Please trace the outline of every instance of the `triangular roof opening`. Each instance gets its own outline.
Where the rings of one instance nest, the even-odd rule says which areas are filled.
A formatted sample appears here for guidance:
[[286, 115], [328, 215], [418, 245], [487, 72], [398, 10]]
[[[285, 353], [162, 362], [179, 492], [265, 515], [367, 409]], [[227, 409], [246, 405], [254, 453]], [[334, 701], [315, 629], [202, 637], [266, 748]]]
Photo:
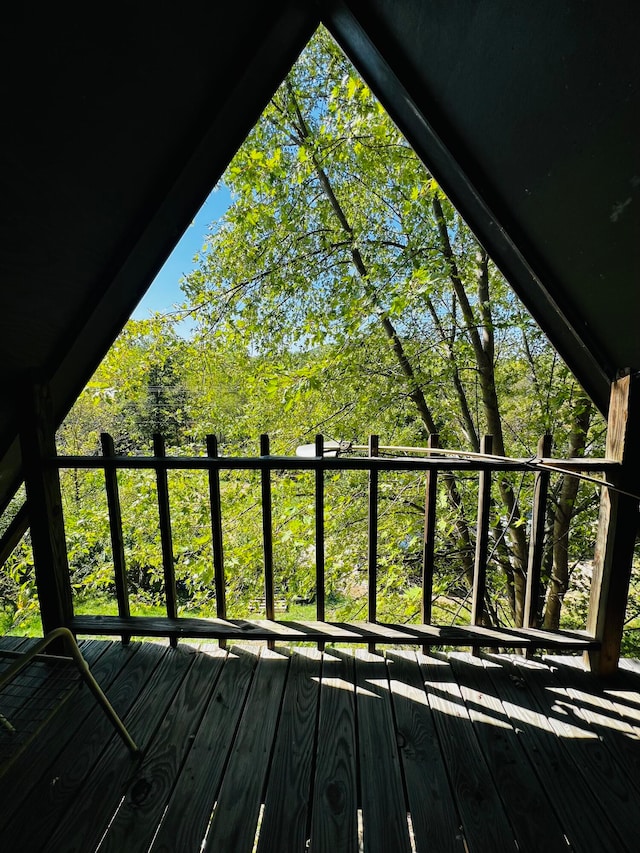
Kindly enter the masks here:
[[[638, 306], [638, 152], [640, 72], [635, 21], [625, 6], [620, 15], [576, 16], [571, 7], [530, 5], [526, 10], [452, 4], [437, 7], [415, 0], [391, 4], [370, 0], [314, 4], [288, 0], [269, 5], [250, 0], [240, 6], [204, 5], [176, 18], [172, 10], [156, 9], [152, 26], [143, 12], [96, 26], [72, 16], [46, 15], [28, 23], [30, 41], [8, 40], [4, 52], [7, 113], [13, 116], [12, 131], [1, 140], [6, 183], [0, 215], [5, 224], [2, 263], [7, 278], [2, 293], [3, 405], [0, 409], [0, 506], [5, 506], [20, 481], [20, 451], [17, 435], [18, 391], [33, 374], [51, 386], [55, 423], [60, 422], [85, 384], [283, 76], [322, 19], [451, 198], [603, 413], [608, 409], [610, 381], [640, 364], [636, 331]], [[47, 84], [34, 90], [26, 79], [17, 84], [12, 70], [25, 63]]]
[[[193, 272], [184, 276], [184, 312], [197, 324], [190, 341], [181, 341], [169, 325], [152, 322], [126, 330], [107, 369], [109, 377], [129, 365], [130, 371], [123, 389], [111, 380], [88, 393], [113, 392], [123, 434], [114, 436], [120, 450], [146, 451], [154, 432], [172, 433], [176, 446], [195, 436], [201, 453], [205, 434], [216, 433], [250, 455], [257, 452], [258, 433], [277, 433], [271, 451], [286, 454], [321, 431], [330, 438], [365, 440], [363, 433], [381, 433], [385, 444], [422, 445], [437, 432], [444, 447], [481, 452], [483, 434], [492, 434], [494, 455], [535, 456], [541, 433], [553, 432], [558, 455], [580, 455], [599, 429], [593, 406], [434, 179], [329, 33], [320, 27], [221, 177], [232, 201], [224, 216], [212, 225]], [[520, 502], [513, 485], [501, 478], [499, 486], [503, 548], [502, 555], [511, 590], [525, 576], [527, 541]], [[462, 512], [459, 525], [467, 530], [460, 572], [472, 574], [472, 531]], [[519, 624], [523, 603], [522, 588], [513, 597], [513, 619]], [[445, 498], [458, 511], [469, 497], [456, 492]], [[202, 401], [186, 398], [208, 382]], [[189, 424], [189, 409], [204, 419]]]
[[[221, 178], [221, 185], [231, 192], [231, 207], [196, 243], [206, 243], [193, 274], [184, 267], [185, 313], [210, 346], [213, 336], [235, 335], [240, 345], [254, 352], [282, 353], [331, 344], [334, 354], [315, 371], [303, 363], [297, 373], [286, 365], [290, 385], [327, 387], [344, 377], [344, 364], [350, 364], [352, 381], [358, 370], [377, 386], [379, 411], [408, 405], [418, 427], [411, 438], [415, 441], [445, 429], [454, 443], [477, 451], [483, 430], [494, 434], [495, 452], [533, 453], [536, 448], [526, 444], [519, 411], [505, 421], [496, 392], [507, 349], [511, 358], [519, 347], [522, 357], [513, 387], [528, 384], [532, 394], [540, 396], [538, 413], [529, 412], [539, 431], [554, 431], [554, 420], [564, 417], [553, 383], [562, 373], [541, 332], [490, 261], [486, 253], [327, 30], [320, 27]], [[136, 391], [141, 406], [146, 393], [141, 385]]]
[[[477, 446], [482, 428], [499, 435], [494, 451], [507, 450], [501, 423], [491, 420], [491, 383], [483, 384], [495, 364], [496, 342], [507, 348], [515, 343], [505, 315], [517, 302], [508, 296], [483, 247], [475, 244], [435, 180], [414, 168], [417, 162], [394, 126], [375, 124], [381, 111], [368, 86], [347, 69], [326, 95], [327, 120], [315, 103], [305, 103], [305, 87], [285, 82], [282, 98], [275, 97], [270, 121], [273, 132], [284, 129], [284, 140], [263, 150], [253, 143], [261, 133], [257, 128], [229, 168], [236, 171], [239, 200], [235, 223], [254, 228], [252, 238], [225, 252], [225, 234], [212, 235], [211, 251], [200, 272], [188, 282], [189, 297], [200, 299], [203, 315], [212, 308], [207, 279], [222, 287], [220, 309], [209, 328], [218, 329], [224, 313], [254, 332], [253, 352], [265, 353], [278, 342], [288, 353], [328, 342], [353, 355], [378, 356], [376, 367], [402, 381], [402, 395], [415, 407], [423, 433], [434, 433], [454, 410], [471, 447]], [[420, 130], [426, 128], [426, 97], [417, 111], [398, 78], [381, 79], [378, 72], [391, 67], [372, 50], [360, 52], [358, 38], [329, 13], [329, 27], [360, 61], [387, 105], [393, 104], [395, 121], [422, 156], [446, 177], [436, 132], [429, 131], [429, 145], [420, 145]], [[488, 248], [502, 247], [496, 258], [506, 272], [512, 259], [524, 277], [539, 296], [539, 278], [504, 232], [492, 240], [490, 210], [461, 172], [447, 184], [459, 190], [453, 196]], [[598, 346], [586, 348], [572, 361], [587, 389], [597, 388], [599, 403], [612, 365], [599, 360]], [[586, 341], [560, 310], [550, 326], [556, 342], [562, 339], [562, 330], [571, 328], [575, 341], [563, 351], [576, 355], [574, 344]], [[292, 199], [277, 209], [271, 194], [289, 189], [292, 183], [310, 192], [301, 206]], [[272, 289], [267, 310], [251, 296], [250, 284]], [[299, 248], [312, 264], [312, 275], [302, 269], [290, 252]], [[499, 317], [493, 312], [498, 302], [487, 297], [494, 285], [500, 293], [505, 314]], [[556, 401], [547, 396], [545, 416], [559, 415]], [[273, 240], [273, 230], [285, 225], [292, 226], [284, 239]], [[282, 321], [296, 311], [301, 324], [296, 329]], [[453, 382], [451, 397], [441, 394], [445, 375]], [[371, 330], [378, 329], [387, 346], [378, 348]], [[553, 356], [543, 369], [553, 374], [557, 366]], [[535, 364], [537, 338], [526, 356]], [[281, 171], [279, 189], [268, 179]], [[367, 169], [354, 165], [354, 154], [358, 153]], [[308, 50], [312, 53], [316, 42], [329, 37], [321, 32]], [[433, 414], [445, 398], [440, 421]], [[386, 158], [375, 158], [376, 149], [386, 149]], [[515, 439], [522, 437], [517, 425], [511, 426]], [[425, 348], [425, 329], [432, 334]], [[307, 79], [317, 81], [317, 69]], [[336, 66], [343, 60], [333, 53]], [[591, 378], [587, 367], [597, 368]], [[73, 355], [71, 346], [63, 359]]]

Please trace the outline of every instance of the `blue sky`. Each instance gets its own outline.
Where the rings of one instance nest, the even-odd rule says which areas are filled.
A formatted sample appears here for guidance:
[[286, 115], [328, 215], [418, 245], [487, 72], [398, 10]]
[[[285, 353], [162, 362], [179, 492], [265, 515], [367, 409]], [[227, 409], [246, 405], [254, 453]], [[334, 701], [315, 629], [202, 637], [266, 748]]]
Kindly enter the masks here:
[[212, 192], [157, 275], [147, 292], [132, 314], [132, 319], [147, 319], [155, 312], [164, 313], [171, 310], [175, 304], [180, 303], [184, 298], [179, 286], [180, 279], [194, 268], [194, 256], [201, 251], [205, 236], [212, 222], [220, 218], [228, 207], [230, 196], [225, 187], [220, 187]]

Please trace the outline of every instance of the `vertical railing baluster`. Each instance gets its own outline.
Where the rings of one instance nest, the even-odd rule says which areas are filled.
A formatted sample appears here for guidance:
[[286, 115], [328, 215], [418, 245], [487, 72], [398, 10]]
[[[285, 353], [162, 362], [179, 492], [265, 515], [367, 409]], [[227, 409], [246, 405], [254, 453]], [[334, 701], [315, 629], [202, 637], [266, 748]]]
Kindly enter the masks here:
[[[523, 623], [523, 627], [536, 627], [540, 590], [540, 582], [543, 553], [548, 491], [550, 472], [539, 470], [535, 475], [527, 574], [525, 604]], [[547, 434], [539, 439], [537, 451], [539, 459], [550, 457], [552, 444], [552, 436]]]
[[[471, 620], [473, 625], [482, 625], [485, 608], [486, 578], [486, 570], [489, 534], [491, 483], [492, 476], [490, 469], [480, 471], [479, 477], [478, 492], [477, 532], [476, 541], [472, 606]], [[493, 437], [489, 435], [484, 435], [481, 445], [481, 454], [492, 455]]]
[[[273, 564], [272, 504], [271, 493], [271, 478], [270, 469], [265, 466], [261, 471], [262, 522], [263, 534], [265, 609], [267, 620], [274, 620], [275, 616], [274, 595]], [[267, 458], [270, 454], [269, 437], [263, 433], [260, 437], [260, 455]], [[270, 649], [274, 648], [274, 642], [269, 640], [268, 645]]]
[[[130, 611], [126, 573], [121, 510], [117, 474], [116, 468], [112, 465], [105, 465], [104, 471], [113, 561], [114, 567], [114, 579], [119, 617], [127, 619], [130, 615]], [[104, 457], [115, 457], [115, 450], [113, 438], [108, 433], [101, 433], [100, 437], [102, 453]], [[121, 636], [123, 644], [128, 644], [131, 634], [123, 632]]]
[[[324, 622], [326, 617], [325, 608], [325, 560], [324, 539], [325, 535], [324, 526], [324, 467], [322, 463], [324, 456], [324, 439], [322, 435], [317, 435], [315, 439], [315, 455], [320, 460], [315, 472], [315, 544], [316, 566], [316, 617], [319, 622]], [[318, 642], [318, 649], [322, 651], [325, 647], [325, 642]]]
[[[371, 467], [369, 474], [368, 515], [368, 621], [375, 624], [377, 617], [377, 548], [378, 526], [378, 483], [379, 479], [378, 470]], [[379, 456], [379, 437], [371, 434], [368, 445], [369, 457], [373, 458]], [[369, 643], [369, 652], [375, 652], [375, 643]]]
[[[177, 619], [177, 596], [175, 576], [168, 484], [167, 468], [160, 463], [156, 468], [156, 476], [160, 531], [167, 615], [172, 619]], [[161, 460], [165, 455], [165, 446], [163, 436], [154, 433], [153, 441], [154, 456]], [[175, 648], [177, 644], [177, 637], [173, 635], [170, 639], [171, 646]]]
[[[432, 616], [432, 606], [436, 518], [437, 488], [437, 469], [432, 469], [426, 472], [423, 550], [421, 612], [421, 624], [431, 624]], [[439, 447], [439, 435], [431, 434], [428, 440], [428, 448], [435, 449]], [[426, 644], [423, 648], [423, 654], [428, 654], [429, 649]], [[433, 458], [430, 453], [429, 458]]]
[[[210, 511], [211, 515], [212, 549], [214, 572], [214, 581], [216, 601], [216, 613], [218, 618], [226, 620], [226, 583], [225, 579], [221, 511], [220, 478], [218, 466], [211, 466], [208, 473]], [[218, 450], [217, 439], [215, 435], [209, 434], [206, 438], [207, 455], [213, 459], [218, 459]], [[227, 648], [225, 639], [219, 639], [219, 648]]]

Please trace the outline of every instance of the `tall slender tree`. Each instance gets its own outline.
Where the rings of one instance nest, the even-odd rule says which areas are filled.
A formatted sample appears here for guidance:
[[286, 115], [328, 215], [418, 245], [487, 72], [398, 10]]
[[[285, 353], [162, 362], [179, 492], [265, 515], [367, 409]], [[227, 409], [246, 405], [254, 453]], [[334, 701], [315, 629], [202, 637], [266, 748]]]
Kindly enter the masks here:
[[[233, 199], [229, 212], [210, 234], [197, 270], [185, 280], [186, 310], [197, 317], [204, 337], [233, 336], [253, 353], [274, 356], [314, 350], [314, 361], [299, 361], [305, 377], [325, 375], [329, 365], [339, 360], [364, 374], [375, 370], [413, 410], [415, 440], [437, 432], [449, 443], [478, 451], [482, 433], [491, 433], [495, 454], [503, 456], [528, 438], [514, 429], [517, 441], [508, 442], [501, 393], [512, 393], [503, 363], [513, 356], [523, 309], [456, 211], [327, 33], [320, 29], [276, 94], [223, 177]], [[526, 521], [512, 481], [499, 477], [494, 553], [505, 575], [512, 621], [522, 624], [527, 560]], [[447, 528], [468, 583], [473, 579], [472, 536], [459, 483], [449, 475], [443, 478], [454, 522]], [[537, 436], [529, 435], [526, 453], [535, 448]], [[490, 623], [494, 609], [487, 605], [485, 617]], [[562, 502], [566, 511], [572, 501], [570, 495]]]

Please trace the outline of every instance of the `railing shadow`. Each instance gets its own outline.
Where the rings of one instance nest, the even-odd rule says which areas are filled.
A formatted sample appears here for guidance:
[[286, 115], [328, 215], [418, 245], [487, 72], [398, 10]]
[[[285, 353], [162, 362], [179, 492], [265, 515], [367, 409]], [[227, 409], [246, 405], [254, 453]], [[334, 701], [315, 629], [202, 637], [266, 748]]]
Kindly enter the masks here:
[[[74, 726], [72, 713], [58, 731], [65, 735], [53, 754], [40, 752], [41, 772], [25, 788], [5, 786], [10, 812], [2, 811], [0, 842], [20, 828], [25, 849], [53, 849], [70, 837], [103, 851], [132, 849], [179, 850], [290, 851], [409, 853], [427, 851], [633, 851], [640, 836], [640, 722], [627, 711], [640, 700], [640, 674], [624, 673], [625, 695], [619, 700], [611, 687], [556, 659], [547, 663], [514, 655], [428, 654], [399, 649], [370, 652], [365, 648], [269, 648], [264, 644], [193, 648], [181, 642], [177, 649], [145, 642], [124, 646], [111, 642], [97, 671], [119, 710], [144, 747], [143, 760], [134, 766], [120, 745], [89, 736], [90, 720]], [[31, 794], [39, 796], [39, 814], [29, 822]]]

